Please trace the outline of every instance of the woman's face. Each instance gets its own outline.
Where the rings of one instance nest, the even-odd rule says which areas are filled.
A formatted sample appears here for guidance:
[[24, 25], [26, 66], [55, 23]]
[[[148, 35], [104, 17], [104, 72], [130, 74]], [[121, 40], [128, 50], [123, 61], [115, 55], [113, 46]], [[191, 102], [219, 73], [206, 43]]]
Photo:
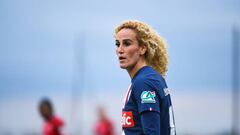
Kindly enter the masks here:
[[126, 69], [131, 69], [136, 66], [136, 65], [142, 57], [141, 56], [146, 52], [144, 51], [143, 53], [143, 47], [140, 47], [138, 42], [137, 39], [137, 35], [135, 31], [133, 30], [124, 28], [117, 33], [115, 37], [116, 39], [116, 44], [117, 48], [116, 49], [116, 53], [118, 57], [120, 65], [121, 68]]
[[40, 111], [40, 112], [43, 118], [47, 120], [47, 118], [48, 120], [51, 115], [52, 115], [51, 112], [50, 107], [48, 105], [44, 104], [42, 106], [41, 104]]

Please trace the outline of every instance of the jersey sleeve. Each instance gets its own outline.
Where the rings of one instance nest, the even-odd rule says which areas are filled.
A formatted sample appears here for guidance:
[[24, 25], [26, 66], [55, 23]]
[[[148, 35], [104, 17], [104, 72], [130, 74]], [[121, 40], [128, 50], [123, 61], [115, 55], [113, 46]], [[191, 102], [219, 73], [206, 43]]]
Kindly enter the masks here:
[[154, 111], [160, 113], [159, 102], [159, 97], [158, 97], [156, 88], [154, 88], [154, 83], [150, 81], [141, 79], [138, 80], [137, 79], [133, 85], [132, 90], [132, 91], [136, 102], [138, 107], [138, 112], [141, 113], [145, 111]]
[[161, 134], [160, 127], [160, 114], [156, 112], [143, 112], [141, 115], [141, 121], [143, 129], [144, 134], [147, 135], [159, 135]]

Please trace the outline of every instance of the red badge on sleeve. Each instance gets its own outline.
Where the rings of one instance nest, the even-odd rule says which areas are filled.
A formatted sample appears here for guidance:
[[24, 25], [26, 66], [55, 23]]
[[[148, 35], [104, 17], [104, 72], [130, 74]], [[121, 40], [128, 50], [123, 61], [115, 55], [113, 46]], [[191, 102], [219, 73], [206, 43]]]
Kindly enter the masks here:
[[134, 121], [132, 113], [132, 111], [126, 111], [124, 112], [123, 110], [122, 115], [122, 127], [134, 127]]

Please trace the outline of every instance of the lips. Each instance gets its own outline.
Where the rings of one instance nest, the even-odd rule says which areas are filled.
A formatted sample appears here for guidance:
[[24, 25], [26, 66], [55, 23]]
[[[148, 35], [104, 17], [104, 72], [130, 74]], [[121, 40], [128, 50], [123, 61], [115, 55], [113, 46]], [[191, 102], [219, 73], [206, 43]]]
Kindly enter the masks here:
[[125, 57], [121, 56], [119, 56], [119, 61], [122, 61], [126, 59]]

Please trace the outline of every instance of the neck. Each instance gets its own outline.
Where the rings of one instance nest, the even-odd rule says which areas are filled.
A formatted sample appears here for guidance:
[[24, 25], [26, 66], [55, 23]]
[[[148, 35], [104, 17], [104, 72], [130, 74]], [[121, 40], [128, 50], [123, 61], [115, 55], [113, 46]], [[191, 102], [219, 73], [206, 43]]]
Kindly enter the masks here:
[[128, 72], [132, 80], [133, 76], [134, 77], [138, 70], [147, 65], [145, 61], [143, 60], [138, 62], [131, 68], [127, 69]]

